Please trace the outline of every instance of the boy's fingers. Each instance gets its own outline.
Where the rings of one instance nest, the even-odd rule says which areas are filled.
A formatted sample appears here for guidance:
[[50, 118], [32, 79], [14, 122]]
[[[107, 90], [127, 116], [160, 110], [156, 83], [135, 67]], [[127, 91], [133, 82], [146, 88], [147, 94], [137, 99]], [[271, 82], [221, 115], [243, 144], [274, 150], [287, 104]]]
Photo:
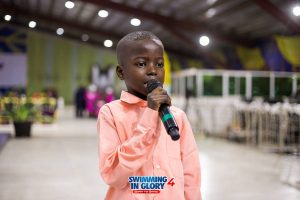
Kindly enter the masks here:
[[160, 87], [155, 88], [151, 93], [156, 94], [162, 94], [167, 95], [167, 91], [163, 89], [163, 88], [159, 86]]
[[165, 90], [161, 87], [157, 87], [150, 93], [149, 93], [147, 98], [148, 104], [149, 107], [155, 110], [158, 110], [162, 103], [163, 104], [168, 104], [166, 105], [171, 106], [171, 99], [168, 94], [166, 90]]

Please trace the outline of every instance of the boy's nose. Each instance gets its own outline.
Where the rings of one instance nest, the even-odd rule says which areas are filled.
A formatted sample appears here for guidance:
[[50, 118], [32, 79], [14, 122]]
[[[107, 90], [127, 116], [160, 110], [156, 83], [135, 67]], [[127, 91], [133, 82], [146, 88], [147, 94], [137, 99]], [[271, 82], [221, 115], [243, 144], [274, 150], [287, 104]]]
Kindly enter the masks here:
[[157, 73], [156, 69], [155, 64], [150, 63], [150, 66], [149, 64], [147, 74], [150, 75], [157, 75]]

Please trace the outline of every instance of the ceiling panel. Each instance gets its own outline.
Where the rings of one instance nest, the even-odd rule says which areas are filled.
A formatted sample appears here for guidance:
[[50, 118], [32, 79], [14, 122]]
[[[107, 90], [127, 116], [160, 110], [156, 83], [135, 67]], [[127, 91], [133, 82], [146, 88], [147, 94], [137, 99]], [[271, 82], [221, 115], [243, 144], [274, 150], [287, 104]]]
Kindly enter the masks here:
[[[72, 9], [67, 9], [64, 5], [66, 0], [0, 0], [0, 9], [2, 17], [7, 13], [15, 14], [11, 23], [26, 27], [30, 19], [38, 18], [38, 25], [43, 31], [47, 30], [52, 33], [56, 28], [61, 26], [65, 28], [67, 32], [73, 32], [73, 38], [79, 38], [84, 32], [88, 32], [92, 40], [98, 43], [111, 34], [112, 38], [118, 39], [123, 35], [136, 30], [148, 30], [153, 32], [161, 37], [167, 47], [192, 55], [199, 54], [195, 48], [198, 44], [198, 37], [204, 33], [208, 33], [211, 37], [211, 45], [210, 49], [222, 47], [222, 45], [243, 45], [248, 47], [253, 45], [257, 41], [264, 37], [279, 34], [294, 34], [296, 31], [287, 26], [288, 22], [279, 19], [268, 11], [269, 8], [262, 8], [259, 1], [253, 0], [140, 0], [75, 0], [76, 6]], [[300, 18], [296, 17], [291, 14], [291, 2], [296, 2], [293, 0], [264, 0], [264, 2], [270, 2], [293, 22], [296, 24], [294, 28], [300, 27]], [[134, 27], [129, 23], [132, 16], [141, 19], [142, 23], [140, 27]], [[109, 11], [109, 15], [106, 19], [98, 16], [99, 9], [105, 9]]]
[[65, 9], [64, 1], [56, 0], [58, 1], [55, 1], [53, 12], [53, 16], [58, 17], [56, 18], [61, 18], [59, 17], [63, 16], [64, 13], [66, 8]]

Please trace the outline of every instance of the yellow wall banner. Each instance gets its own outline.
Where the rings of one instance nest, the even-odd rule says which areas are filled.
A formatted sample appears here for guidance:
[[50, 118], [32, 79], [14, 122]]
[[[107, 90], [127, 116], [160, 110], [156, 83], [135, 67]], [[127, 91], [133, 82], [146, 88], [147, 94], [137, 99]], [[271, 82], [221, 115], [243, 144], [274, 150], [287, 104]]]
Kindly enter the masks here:
[[171, 67], [169, 58], [166, 52], [164, 52], [164, 66], [165, 72], [164, 87], [167, 91], [168, 92], [172, 91], [171, 90]]
[[285, 59], [292, 64], [295, 69], [296, 66], [300, 67], [300, 36], [276, 36], [275, 39], [279, 50]]
[[240, 47], [241, 46], [237, 47], [237, 53], [241, 61], [244, 68], [244, 69], [249, 70], [260, 70], [264, 68], [265, 64], [265, 63], [261, 54], [259, 48], [248, 48]]

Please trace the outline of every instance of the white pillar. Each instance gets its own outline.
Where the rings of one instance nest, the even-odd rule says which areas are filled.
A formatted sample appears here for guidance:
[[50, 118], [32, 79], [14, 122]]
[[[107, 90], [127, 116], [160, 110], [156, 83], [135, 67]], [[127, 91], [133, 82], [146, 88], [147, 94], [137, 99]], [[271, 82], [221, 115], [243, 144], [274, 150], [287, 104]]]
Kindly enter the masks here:
[[197, 92], [197, 97], [199, 97], [203, 96], [203, 74], [198, 72], [196, 75]]
[[249, 99], [252, 97], [252, 75], [249, 71], [246, 75], [246, 98]]
[[235, 94], [236, 95], [240, 95], [240, 77], [236, 76], [235, 77], [234, 81], [235, 87], [235, 92], [234, 90]]
[[292, 95], [295, 96], [297, 92], [297, 78], [296, 74], [293, 74], [292, 77]]
[[229, 94], [229, 74], [225, 72], [224, 72], [222, 76], [222, 95], [223, 97], [227, 97]]
[[187, 88], [191, 90], [193, 89], [193, 75], [188, 75], [187, 78]]
[[270, 99], [274, 99], [275, 97], [275, 77], [274, 73], [271, 72], [270, 75], [270, 80], [269, 85], [270, 83], [269, 88], [269, 95]]

